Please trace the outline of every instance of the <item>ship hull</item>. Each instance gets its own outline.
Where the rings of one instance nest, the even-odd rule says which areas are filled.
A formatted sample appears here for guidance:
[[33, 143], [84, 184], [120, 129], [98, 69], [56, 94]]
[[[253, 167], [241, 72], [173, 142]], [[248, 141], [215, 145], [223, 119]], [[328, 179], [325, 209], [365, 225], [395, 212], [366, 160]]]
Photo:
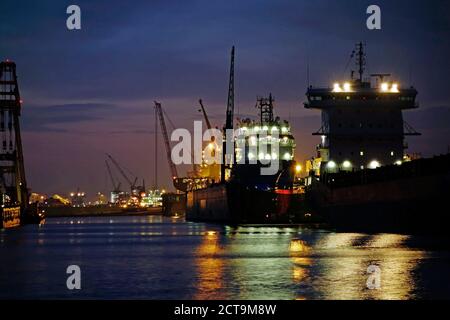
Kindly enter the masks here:
[[[308, 200], [316, 210], [332, 228], [341, 231], [408, 233], [420, 234], [449, 233], [448, 228], [450, 220], [450, 215], [448, 211], [448, 205], [450, 197], [450, 174], [446, 166], [432, 169], [432, 172], [422, 174], [415, 164], [410, 164], [415, 174], [408, 177], [396, 178], [394, 177], [371, 183], [357, 184], [333, 188], [319, 181], [313, 183], [307, 193]], [[427, 165], [433, 167], [435, 161], [429, 159]], [[448, 157], [440, 159], [442, 165], [442, 160], [448, 161]], [[399, 166], [398, 171], [403, 170]], [[395, 169], [392, 173], [395, 177]]]
[[189, 192], [187, 196], [187, 206], [186, 219], [190, 221], [196, 221], [211, 222], [227, 224], [256, 224], [289, 223], [289, 211], [292, 195], [289, 193], [281, 194], [271, 191], [264, 191], [247, 188], [238, 184], [227, 183], [215, 185], [204, 189]]

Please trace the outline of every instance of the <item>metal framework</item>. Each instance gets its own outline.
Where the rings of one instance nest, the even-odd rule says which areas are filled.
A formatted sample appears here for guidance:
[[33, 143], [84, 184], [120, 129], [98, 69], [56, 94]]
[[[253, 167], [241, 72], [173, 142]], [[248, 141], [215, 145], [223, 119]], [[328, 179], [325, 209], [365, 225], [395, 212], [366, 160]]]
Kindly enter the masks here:
[[0, 134], [1, 138], [0, 151], [0, 190], [1, 198], [0, 200], [2, 207], [15, 206], [20, 206], [22, 215], [24, 214], [27, 207], [29, 198], [26, 180], [20, 129], [21, 101], [18, 84], [15, 63], [8, 60], [0, 63]]

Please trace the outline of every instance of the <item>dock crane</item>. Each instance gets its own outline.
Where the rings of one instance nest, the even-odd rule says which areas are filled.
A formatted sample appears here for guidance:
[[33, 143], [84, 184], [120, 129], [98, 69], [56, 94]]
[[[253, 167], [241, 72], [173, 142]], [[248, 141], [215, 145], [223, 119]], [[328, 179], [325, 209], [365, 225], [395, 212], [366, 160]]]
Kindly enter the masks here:
[[188, 177], [179, 177], [177, 169], [171, 158], [171, 147], [164, 116], [164, 111], [162, 108], [161, 103], [155, 101], [155, 107], [154, 105], [156, 115], [159, 120], [165, 146], [167, 158], [169, 165], [173, 184], [176, 189], [183, 192], [190, 190], [200, 183], [204, 183], [206, 179], [202, 178]]
[[117, 181], [116, 183], [116, 179], [115, 179], [108, 161], [106, 159], [105, 161], [106, 166], [113, 188], [113, 192], [120, 192], [120, 188], [121, 184], [120, 181]]
[[127, 175], [119, 164], [110, 154], [106, 154], [107, 156], [118, 170], [119, 172], [122, 176], [128, 183], [130, 186], [131, 191], [134, 191], [132, 190], [136, 189], [136, 183], [138, 178], [136, 176], [133, 182]]
[[162, 108], [161, 103], [155, 101], [155, 111], [157, 116], [158, 116], [160, 123], [161, 130], [163, 135], [166, 151], [167, 156], [170, 168], [172, 180], [175, 180], [178, 176], [177, 168], [171, 159], [171, 150], [167, 129], [165, 122]]
[[199, 103], [201, 108], [201, 110], [198, 110], [202, 112], [205, 119], [205, 123], [206, 123], [208, 129], [211, 129], [212, 127], [206, 112], [204, 107], [202, 99], [199, 99]]
[[[226, 164], [226, 160], [227, 156], [230, 157], [226, 152], [227, 148], [226, 147], [227, 143], [232, 141], [227, 141], [226, 134], [227, 130], [233, 130], [234, 126], [233, 121], [234, 123], [234, 70], [235, 52], [235, 48], [233, 45], [231, 52], [230, 72], [229, 77], [229, 85], [227, 106], [226, 117], [226, 122], [223, 133], [224, 135], [222, 153], [221, 177], [221, 181], [225, 183], [225, 177], [226, 169], [231, 167], [231, 163]], [[233, 162], [235, 158], [234, 155], [230, 155], [233, 157]], [[233, 148], [234, 151], [234, 145]]]

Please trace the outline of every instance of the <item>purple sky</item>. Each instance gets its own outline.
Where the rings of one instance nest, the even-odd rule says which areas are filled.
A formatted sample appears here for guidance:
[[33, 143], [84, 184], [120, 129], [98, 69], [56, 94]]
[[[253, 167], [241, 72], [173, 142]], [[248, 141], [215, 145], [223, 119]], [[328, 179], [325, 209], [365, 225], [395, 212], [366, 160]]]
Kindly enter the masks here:
[[[19, 1], [3, 0], [0, 15], [0, 59], [13, 59], [17, 64], [21, 93], [24, 103], [22, 121], [25, 158], [29, 185], [34, 191], [48, 193], [67, 193], [79, 187], [91, 194], [98, 191], [106, 192], [110, 187], [104, 163], [105, 153], [110, 153], [150, 185], [153, 181], [154, 119], [153, 100], [159, 100], [177, 127], [192, 128], [194, 119], [203, 120], [197, 106], [197, 99], [202, 97], [213, 124], [222, 126], [225, 116], [230, 47], [236, 45], [236, 113], [256, 115], [255, 97], [272, 92], [276, 99], [276, 113], [292, 122], [297, 142], [297, 159], [302, 160], [313, 155], [317, 139], [310, 134], [321, 126], [319, 114], [302, 108], [307, 84], [306, 69], [309, 60], [311, 85], [327, 85], [344, 78], [344, 69], [355, 42], [362, 40], [367, 44], [368, 73], [389, 72], [402, 84], [413, 84], [419, 91], [420, 110], [408, 112], [404, 118], [424, 136], [409, 139], [410, 152], [421, 152], [426, 156], [446, 152], [450, 143], [450, 87], [448, 79], [450, 50], [450, 6], [448, 1], [376, 1], [382, 10], [382, 31], [370, 31], [365, 28], [366, 8], [373, 2], [359, 0], [333, 1], [280, 0], [212, 1]], [[82, 9], [82, 31], [66, 30], [66, 6], [77, 3]], [[159, 181], [169, 188], [169, 172], [163, 144], [159, 144]]]

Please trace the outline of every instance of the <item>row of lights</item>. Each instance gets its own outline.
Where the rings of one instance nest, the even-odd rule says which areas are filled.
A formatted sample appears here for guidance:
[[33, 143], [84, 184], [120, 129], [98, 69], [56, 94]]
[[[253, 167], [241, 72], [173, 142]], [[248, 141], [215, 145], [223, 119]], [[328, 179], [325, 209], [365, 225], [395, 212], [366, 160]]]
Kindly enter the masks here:
[[85, 192], [81, 192], [75, 193], [71, 192], [73, 193], [70, 193], [71, 198], [72, 197], [76, 196], [80, 197], [81, 196], [85, 196]]
[[[275, 153], [269, 154], [265, 154], [261, 152], [260, 154], [259, 152], [258, 159], [261, 160], [276, 160], [278, 159], [278, 155]], [[287, 152], [283, 155], [283, 159], [288, 161], [291, 160], [292, 160], [292, 155], [288, 152]], [[251, 152], [248, 153], [248, 158], [249, 160], [253, 160], [255, 159], [255, 155]]]
[[397, 93], [399, 92], [398, 84], [396, 83], [390, 84], [386, 82], [385, 82], [381, 84], [380, 88], [382, 92], [386, 92]]
[[[265, 137], [258, 140], [263, 141], [265, 140], [269, 142], [272, 141], [276, 142], [278, 139], [278, 142], [282, 142], [282, 143], [286, 144], [289, 142], [289, 138], [287, 137], [283, 137], [283, 139], [275, 138], [274, 139], [271, 135]], [[251, 136], [249, 140], [250, 140], [250, 146], [256, 146], [257, 144], [257, 139], [255, 136]]]
[[[374, 160], [370, 162], [368, 168], [373, 169], [375, 169], [381, 166], [380, 162], [376, 160]], [[352, 165], [350, 161], [347, 160], [342, 163], [342, 168], [347, 169], [353, 168], [352, 167]], [[328, 169], [335, 169], [337, 166], [336, 162], [332, 161], [329, 161], [326, 166], [327, 166]], [[401, 165], [402, 163], [403, 162], [399, 160], [394, 163], [397, 165]]]
[[[256, 132], [265, 131], [269, 131], [269, 127], [267, 126], [259, 127], [261, 126], [256, 126], [252, 129]], [[289, 128], [287, 127], [281, 127], [281, 132], [283, 133], [287, 133], [289, 132]], [[277, 126], [273, 126], [270, 131], [272, 132], [276, 132], [280, 130], [279, 129]], [[241, 130], [245, 132], [246, 131], [248, 131], [248, 128], [246, 127], [242, 127]]]
[[[391, 84], [387, 82], [383, 82], [380, 87], [381, 92], [399, 93], [399, 87], [397, 83], [393, 83]], [[349, 82], [345, 82], [341, 87], [341, 83], [335, 83], [333, 87], [333, 92], [338, 92], [336, 93], [343, 92], [352, 92], [351, 84]]]
[[349, 82], [345, 82], [341, 88], [341, 85], [339, 83], [335, 83], [333, 87], [333, 92], [351, 92], [351, 84]]

